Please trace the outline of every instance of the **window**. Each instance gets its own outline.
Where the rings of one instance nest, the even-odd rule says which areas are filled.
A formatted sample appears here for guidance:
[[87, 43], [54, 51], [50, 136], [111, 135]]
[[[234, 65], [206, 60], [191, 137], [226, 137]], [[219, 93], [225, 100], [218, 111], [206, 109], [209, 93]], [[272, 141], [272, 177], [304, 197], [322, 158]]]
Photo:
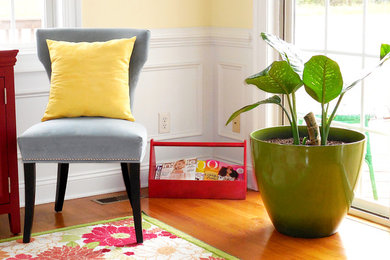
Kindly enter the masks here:
[[81, 0], [0, 0], [0, 45], [1, 49], [19, 48], [22, 52], [35, 51], [35, 33], [36, 29], [41, 28], [68, 27], [77, 27], [81, 25]]
[[[292, 11], [294, 19], [292, 31], [295, 44], [303, 51], [307, 59], [314, 55], [323, 54], [338, 62], [345, 82], [350, 82], [362, 69], [371, 67], [379, 61], [379, 52], [381, 43], [390, 43], [390, 36], [385, 30], [386, 25], [390, 24], [390, 0], [297, 0], [293, 1], [287, 1]], [[388, 219], [390, 214], [390, 101], [390, 89], [388, 85], [388, 73], [390, 69], [390, 64], [386, 65], [366, 79], [362, 84], [354, 87], [344, 98], [338, 110], [338, 115], [332, 125], [350, 128], [366, 133], [367, 137], [367, 148], [360, 180], [355, 195], [354, 206], [374, 213]], [[301, 89], [296, 96], [300, 107], [296, 107], [303, 117], [310, 110], [319, 115], [321, 108]]]
[[0, 0], [0, 49], [19, 49], [15, 68], [15, 72], [22, 72], [43, 71], [43, 68], [36, 55], [35, 36], [36, 28], [76, 27], [81, 27], [81, 0]]
[[43, 23], [43, 0], [0, 0], [0, 41], [5, 47], [10, 46], [27, 46], [35, 41], [35, 30], [42, 27]]

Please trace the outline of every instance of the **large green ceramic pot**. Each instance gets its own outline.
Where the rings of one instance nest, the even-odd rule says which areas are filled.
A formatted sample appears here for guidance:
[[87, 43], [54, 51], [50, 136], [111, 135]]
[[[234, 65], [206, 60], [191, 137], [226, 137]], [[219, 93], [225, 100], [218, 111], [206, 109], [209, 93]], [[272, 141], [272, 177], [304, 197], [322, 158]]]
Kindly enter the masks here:
[[[361, 133], [347, 129], [331, 128], [328, 140], [340, 140], [346, 144], [326, 146], [281, 145], [263, 141], [274, 138], [282, 138], [291, 137], [291, 130], [289, 126], [283, 126], [258, 130], [251, 133], [251, 146], [253, 162], [258, 185], [266, 209], [276, 229], [281, 233], [291, 236], [312, 238], [329, 236], [335, 233], [339, 224], [350, 208], [354, 194], [354, 190], [361, 168], [363, 160], [365, 143], [365, 136]], [[299, 127], [300, 136], [307, 136], [306, 126]]]

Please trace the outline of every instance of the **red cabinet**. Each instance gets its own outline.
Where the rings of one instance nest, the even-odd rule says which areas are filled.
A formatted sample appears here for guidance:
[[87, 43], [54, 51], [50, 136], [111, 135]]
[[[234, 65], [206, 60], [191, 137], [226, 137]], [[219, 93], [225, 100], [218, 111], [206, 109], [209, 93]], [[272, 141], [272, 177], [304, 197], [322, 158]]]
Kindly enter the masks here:
[[20, 233], [20, 218], [19, 195], [17, 160], [16, 128], [15, 109], [14, 80], [14, 67], [18, 50], [11, 50], [7, 51], [0, 51], [0, 214], [9, 214], [9, 219], [11, 232], [15, 234]]

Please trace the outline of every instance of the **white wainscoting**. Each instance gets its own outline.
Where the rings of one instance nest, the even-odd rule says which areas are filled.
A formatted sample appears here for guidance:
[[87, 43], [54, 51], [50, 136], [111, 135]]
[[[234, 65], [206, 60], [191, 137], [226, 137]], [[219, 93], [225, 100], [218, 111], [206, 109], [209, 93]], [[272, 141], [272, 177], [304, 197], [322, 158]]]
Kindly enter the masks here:
[[[241, 134], [232, 133], [231, 126], [224, 125], [230, 113], [248, 103], [251, 98], [243, 83], [244, 78], [252, 71], [252, 40], [251, 31], [247, 29], [213, 28], [185, 28], [183, 29], [163, 29], [153, 30], [148, 61], [144, 68], [138, 84], [133, 111], [137, 121], [143, 123], [148, 129], [149, 138], [164, 140], [170, 139], [184, 141], [230, 141], [247, 139], [249, 130], [246, 129], [251, 118], [245, 115], [241, 117]], [[49, 80], [35, 54], [22, 52], [18, 57], [15, 73], [17, 131], [19, 135], [32, 125], [40, 121], [47, 103], [49, 91]], [[75, 198], [124, 190], [119, 164], [71, 164], [66, 195], [66, 199]], [[158, 160], [168, 160], [191, 156], [223, 158], [232, 162], [242, 162], [242, 152], [206, 148], [161, 150], [158, 154]], [[54, 202], [55, 193], [57, 165], [48, 163], [37, 164], [37, 181], [36, 204]], [[171, 116], [171, 132], [167, 134], [158, 134], [158, 112], [169, 112]], [[147, 187], [149, 152], [148, 146], [145, 158], [141, 165], [141, 187]], [[23, 167], [19, 153], [19, 176], [21, 203], [24, 206], [24, 194]], [[252, 186], [250, 177], [248, 185]]]
[[[216, 119], [214, 125], [215, 132], [214, 141], [241, 141], [246, 139], [249, 146], [249, 134], [252, 130], [254, 115], [252, 112], [241, 114], [240, 119], [240, 133], [234, 133], [232, 130], [232, 123], [226, 126], [225, 123], [233, 112], [246, 105], [253, 103], [253, 86], [246, 85], [244, 80], [256, 70], [253, 67], [253, 38], [250, 30], [235, 29], [234, 30], [227, 29], [223, 30], [217, 30], [213, 32], [215, 57], [214, 66], [214, 73], [213, 77], [217, 103], [215, 110]], [[215, 149], [215, 157], [241, 165], [243, 158], [243, 153], [242, 149]], [[249, 147], [248, 148], [247, 160], [248, 170], [248, 188], [253, 189], [257, 189], [256, 182], [252, 172], [251, 156]]]
[[241, 64], [236, 64], [225, 62], [218, 62], [217, 67], [217, 71], [218, 82], [216, 86], [218, 95], [217, 97], [218, 103], [218, 135], [232, 139], [239, 140], [245, 139], [244, 133], [243, 129], [246, 129], [245, 122], [240, 123], [240, 127], [241, 131], [238, 133], [232, 132], [232, 123], [227, 126], [225, 124], [227, 120], [233, 112], [242, 107], [242, 104], [245, 104], [245, 97], [243, 89], [244, 85], [243, 80], [245, 76], [245, 66]]
[[[148, 130], [149, 138], [160, 139], [170, 139], [197, 136], [201, 136], [203, 132], [202, 118], [204, 109], [203, 106], [203, 61], [198, 61], [191, 63], [186, 62], [171, 64], [147, 65], [143, 71], [143, 77], [138, 84], [142, 85], [135, 98], [141, 100], [153, 105], [153, 110], [144, 109], [139, 106], [135, 108], [134, 113], [140, 118], [149, 120], [142, 121]], [[158, 112], [169, 112], [171, 117], [171, 133], [163, 134], [158, 134]]]

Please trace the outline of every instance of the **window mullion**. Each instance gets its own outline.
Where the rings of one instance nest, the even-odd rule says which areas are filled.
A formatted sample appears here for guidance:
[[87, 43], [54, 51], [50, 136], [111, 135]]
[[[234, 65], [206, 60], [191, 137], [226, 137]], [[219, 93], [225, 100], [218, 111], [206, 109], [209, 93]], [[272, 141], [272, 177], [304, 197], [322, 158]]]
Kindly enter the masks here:
[[15, 43], [16, 37], [16, 28], [15, 11], [14, 0], [9, 0], [10, 2], [10, 41], [11, 43]]
[[55, 1], [51, 0], [44, 0], [44, 8], [43, 27], [46, 28], [51, 28], [55, 27]]
[[329, 9], [329, 1], [331, 0], [325, 0], [325, 15], [324, 20], [325, 18], [324, 25], [324, 43], [324, 55], [327, 55], [328, 47], [328, 31]]
[[[362, 69], [366, 68], [365, 67], [366, 51], [366, 38], [367, 10], [367, 0], [363, 0], [363, 10], [362, 29]], [[361, 114], [360, 123], [361, 127], [366, 127], [365, 122], [365, 81], [363, 80], [361, 84]]]

